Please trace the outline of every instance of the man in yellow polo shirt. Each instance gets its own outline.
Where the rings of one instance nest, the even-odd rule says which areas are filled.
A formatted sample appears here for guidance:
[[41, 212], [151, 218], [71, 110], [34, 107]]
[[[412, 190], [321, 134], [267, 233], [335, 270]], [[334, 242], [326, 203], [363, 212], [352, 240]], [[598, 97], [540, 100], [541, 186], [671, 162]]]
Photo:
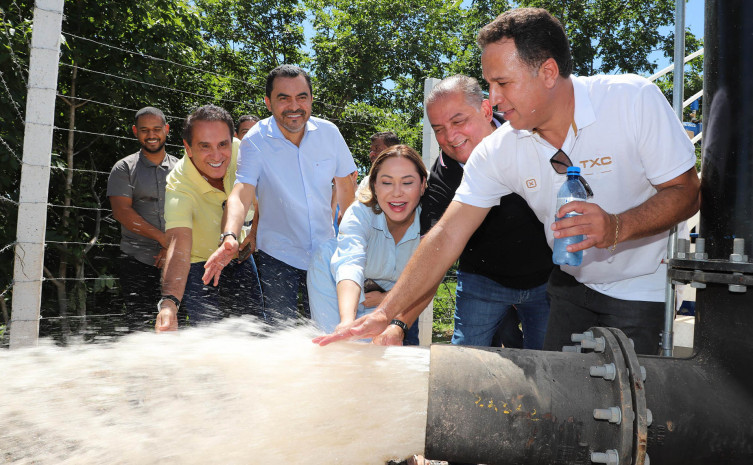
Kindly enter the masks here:
[[228, 112], [214, 105], [205, 105], [192, 113], [187, 119], [183, 134], [186, 155], [177, 163], [167, 179], [165, 210], [166, 233], [169, 245], [162, 278], [162, 297], [158, 304], [158, 314], [155, 326], [157, 332], [178, 330], [178, 308], [185, 309], [190, 325], [214, 321], [233, 315], [249, 314], [263, 317], [261, 290], [253, 257], [241, 250], [241, 259], [234, 259], [224, 271], [217, 287], [203, 284], [201, 278], [204, 273], [204, 262], [225, 238], [221, 233], [221, 224], [225, 202], [234, 185], [239, 141], [233, 138], [234, 127], [232, 118]]

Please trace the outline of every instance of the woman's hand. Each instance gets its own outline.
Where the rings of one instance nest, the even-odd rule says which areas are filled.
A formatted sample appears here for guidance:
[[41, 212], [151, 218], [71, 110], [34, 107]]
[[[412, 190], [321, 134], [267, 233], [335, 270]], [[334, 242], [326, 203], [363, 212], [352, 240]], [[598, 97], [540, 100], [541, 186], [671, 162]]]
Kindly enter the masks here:
[[375, 307], [380, 304], [387, 294], [387, 292], [375, 291], [365, 293], [364, 307], [369, 308]]
[[364, 316], [347, 325], [341, 324], [343, 328], [337, 329], [330, 335], [320, 336], [313, 339], [314, 343], [324, 346], [336, 341], [372, 338], [381, 334], [389, 325], [391, 320], [383, 310], [377, 310]]
[[352, 325], [352, 324], [354, 320], [352, 319], [341, 319], [341, 322], [335, 327], [334, 332], [336, 333], [342, 331]]

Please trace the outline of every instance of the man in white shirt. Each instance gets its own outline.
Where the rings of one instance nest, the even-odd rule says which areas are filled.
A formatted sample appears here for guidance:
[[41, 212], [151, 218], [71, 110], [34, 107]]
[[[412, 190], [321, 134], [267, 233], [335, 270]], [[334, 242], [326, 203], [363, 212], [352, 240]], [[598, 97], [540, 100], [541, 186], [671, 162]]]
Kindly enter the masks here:
[[[338, 339], [372, 337], [381, 333], [391, 320], [411, 306], [416, 299], [432, 291], [500, 196], [515, 192], [523, 197], [545, 226], [550, 246], [555, 238], [585, 234], [586, 240], [568, 247], [571, 252], [585, 250], [582, 266], [555, 268], [548, 284], [551, 309], [544, 349], [557, 350], [569, 342], [569, 335], [596, 326], [618, 327], [634, 340], [636, 353], [657, 353], [663, 319], [663, 292], [666, 270], [661, 260], [665, 253], [669, 228], [693, 215], [700, 206], [700, 185], [695, 168], [694, 150], [678, 121], [659, 89], [639, 76], [598, 76], [582, 78], [571, 77], [572, 61], [566, 34], [560, 22], [543, 9], [521, 8], [505, 12], [481, 30], [478, 37], [484, 76], [490, 87], [490, 101], [508, 122], [476, 147], [465, 168], [465, 176], [448, 211], [424, 239], [397, 284], [376, 311], [336, 334], [315, 340], [323, 345]], [[595, 194], [591, 202], [571, 202], [555, 212], [556, 193], [565, 180], [559, 165], [569, 161], [580, 168]], [[581, 215], [553, 222], [571, 211]], [[418, 315], [402, 315], [407, 321]]]
[[356, 167], [348, 147], [336, 126], [328, 121], [311, 116], [312, 90], [309, 76], [300, 67], [282, 64], [270, 72], [267, 78], [265, 103], [272, 116], [257, 123], [242, 140], [235, 187], [227, 200], [223, 239], [217, 250], [207, 262], [204, 282], [217, 281], [222, 269], [237, 252], [239, 244], [233, 235], [238, 236], [245, 216], [254, 198], [258, 199], [259, 216], [256, 243], [258, 250], [256, 261], [262, 286], [265, 309], [273, 319], [293, 319], [298, 317], [297, 303], [299, 291], [303, 297], [304, 316], [309, 316], [306, 283], [306, 273], [313, 251], [322, 243], [334, 236], [331, 211], [332, 180], [335, 180], [338, 204], [345, 210], [354, 200], [354, 187], [350, 175]]

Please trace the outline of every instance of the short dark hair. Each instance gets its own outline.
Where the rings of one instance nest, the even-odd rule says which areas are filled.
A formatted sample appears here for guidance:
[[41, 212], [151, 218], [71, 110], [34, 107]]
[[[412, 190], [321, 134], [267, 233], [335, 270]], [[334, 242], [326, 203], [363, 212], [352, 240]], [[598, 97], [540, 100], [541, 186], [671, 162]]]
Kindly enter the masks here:
[[399, 144], [387, 148], [376, 158], [370, 169], [369, 176], [368, 189], [359, 190], [358, 199], [359, 201], [372, 209], [375, 214], [382, 213], [378, 206], [378, 200], [375, 194], [376, 190], [375, 187], [379, 173], [384, 162], [389, 159], [394, 158], [405, 158], [414, 164], [419, 175], [421, 186], [425, 183], [428, 175], [425, 165], [420, 155], [412, 148], [406, 145]]
[[308, 74], [301, 68], [299, 66], [287, 64], [279, 65], [271, 71], [269, 73], [266, 80], [265, 92], [267, 97], [271, 98], [274, 80], [278, 77], [296, 78], [300, 75], [304, 76], [309, 87], [310, 93], [313, 95], [311, 80]]
[[134, 125], [138, 127], [138, 121], [141, 116], [150, 115], [156, 116], [161, 118], [163, 126], [166, 125], [166, 119], [163, 112], [155, 107], [148, 106], [140, 109], [137, 112], [134, 119]]
[[236, 126], [236, 132], [241, 129], [240, 128], [241, 124], [247, 121], [257, 122], [260, 120], [258, 116], [254, 115], [242, 115], [238, 120]]
[[390, 131], [381, 131], [383, 132], [378, 132], [374, 134], [370, 137], [370, 141], [374, 142], [378, 140], [382, 140], [385, 146], [389, 147], [400, 144], [401, 142], [398, 136], [394, 132]]
[[513, 39], [516, 49], [521, 60], [534, 70], [549, 58], [554, 58], [559, 68], [559, 75], [567, 78], [572, 72], [573, 65], [571, 51], [565, 30], [561, 22], [546, 10], [541, 8], [518, 8], [507, 11], [485, 26], [478, 32], [477, 43], [482, 50], [488, 45], [499, 41], [505, 38]]
[[216, 121], [223, 122], [228, 126], [229, 135], [232, 140], [234, 132], [233, 120], [231, 115], [224, 108], [211, 104], [205, 105], [195, 110], [187, 117], [183, 132], [183, 138], [190, 146], [192, 143], [192, 132], [193, 124], [197, 121], [207, 121], [212, 122]]

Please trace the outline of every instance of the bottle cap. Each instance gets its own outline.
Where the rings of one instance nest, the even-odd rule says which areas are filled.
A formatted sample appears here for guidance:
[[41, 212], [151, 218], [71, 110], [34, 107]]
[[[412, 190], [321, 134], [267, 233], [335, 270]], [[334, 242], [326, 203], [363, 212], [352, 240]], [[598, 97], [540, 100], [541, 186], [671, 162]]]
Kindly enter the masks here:
[[567, 168], [567, 175], [580, 175], [580, 167], [575, 166], [571, 166]]

